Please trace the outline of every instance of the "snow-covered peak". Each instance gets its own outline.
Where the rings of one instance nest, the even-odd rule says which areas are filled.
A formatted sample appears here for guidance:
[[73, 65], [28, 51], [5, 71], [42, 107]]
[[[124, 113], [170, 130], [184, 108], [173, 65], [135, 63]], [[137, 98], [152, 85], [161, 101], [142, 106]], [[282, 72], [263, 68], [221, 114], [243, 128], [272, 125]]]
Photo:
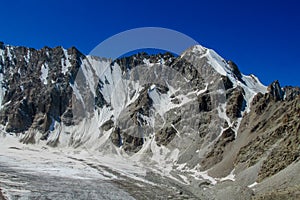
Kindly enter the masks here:
[[202, 54], [206, 52], [208, 49], [207, 48], [200, 45], [196, 45], [192, 47], [191, 50], [193, 52], [198, 54]]
[[211, 67], [219, 74], [223, 76], [227, 76], [233, 84], [234, 86], [238, 86], [238, 85], [248, 89], [252, 91], [252, 93], [259, 93], [257, 92], [266, 93], [267, 91], [267, 87], [262, 84], [259, 80], [258, 78], [253, 75], [245, 75], [241, 73], [235, 64], [231, 61], [227, 61], [223, 58], [217, 53], [213, 50], [202, 46], [200, 45], [196, 45], [186, 50], [181, 56], [181, 57], [191, 61], [193, 63], [197, 62], [202, 64], [203, 66], [203, 59], [205, 59], [207, 63]]
[[63, 49], [64, 54], [64, 58], [61, 59], [62, 71], [62, 72], [65, 76], [66, 72], [68, 72], [68, 68], [71, 67], [71, 64], [69, 60], [69, 55], [67, 50], [65, 49]]
[[241, 73], [236, 65], [231, 61], [227, 61], [219, 55], [213, 50], [209, 49], [207, 55], [208, 60], [213, 68], [220, 74], [229, 78], [235, 86], [239, 85], [239, 86], [243, 87], [244, 90], [249, 90], [253, 93], [259, 93], [257, 92], [266, 93], [267, 91], [267, 87], [262, 84], [256, 76], [252, 75], [245, 75]]
[[189, 48], [184, 51], [183, 52], [180, 56], [182, 58], [186, 58], [188, 55], [188, 57], [192, 55], [196, 55], [201, 57], [205, 54], [206, 54], [208, 49], [207, 48], [200, 45], [197, 45], [193, 46]]
[[[257, 93], [261, 93], [265, 94], [267, 91], [267, 87], [262, 84], [256, 76], [252, 75], [245, 75], [240, 72], [236, 64], [231, 61], [227, 61], [218, 54], [214, 50], [206, 48], [200, 45], [196, 45], [186, 50], [181, 56], [181, 58], [185, 59], [190, 62], [203, 74], [203, 72], [209, 72], [208, 75], [215, 77], [211, 79], [206, 77], [204, 77], [207, 81], [214, 80], [218, 79], [217, 74], [228, 77], [231, 82], [233, 87], [239, 87], [243, 88], [244, 92], [244, 98], [246, 102], [246, 111], [248, 112], [250, 111], [250, 107], [252, 100]], [[212, 71], [215, 71], [216, 75], [210, 71], [213, 69]]]

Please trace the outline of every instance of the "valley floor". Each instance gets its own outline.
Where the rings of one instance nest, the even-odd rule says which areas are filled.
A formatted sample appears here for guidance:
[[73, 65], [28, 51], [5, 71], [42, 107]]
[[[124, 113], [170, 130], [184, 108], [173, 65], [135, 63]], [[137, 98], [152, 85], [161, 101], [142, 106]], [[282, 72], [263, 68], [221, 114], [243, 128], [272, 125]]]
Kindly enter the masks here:
[[[181, 173], [163, 173], [164, 168], [156, 169], [151, 166], [146, 166], [139, 162], [135, 162], [131, 160], [125, 159], [118, 155], [104, 155], [94, 151], [92, 152], [86, 149], [62, 148], [50, 148], [44, 145], [27, 145], [21, 144], [15, 137], [9, 136], [0, 139], [0, 200], [17, 199], [113, 199], [144, 199], [205, 199], [274, 199], [274, 197], [281, 197], [278, 199], [297, 199], [300, 197], [298, 184], [292, 182], [290, 187], [277, 190], [272, 189], [274, 180], [261, 186], [241, 187], [238, 182], [230, 180], [219, 182], [215, 185], [209, 183], [209, 180], [199, 179], [191, 179], [187, 174]], [[298, 170], [300, 165], [298, 163], [291, 171]], [[278, 183], [284, 181], [282, 178]], [[289, 177], [287, 173], [284, 174]]]
[[24, 145], [15, 140], [8, 141], [7, 137], [5, 142], [1, 142], [0, 155], [0, 188], [2, 188], [3, 198], [8, 199], [108, 199], [197, 199], [190, 193], [181, 190], [179, 185], [167, 179], [163, 179], [158, 175], [149, 171], [135, 163], [130, 163], [117, 157], [100, 155], [96, 155], [84, 150], [64, 149], [55, 149], [43, 147], [36, 145]]

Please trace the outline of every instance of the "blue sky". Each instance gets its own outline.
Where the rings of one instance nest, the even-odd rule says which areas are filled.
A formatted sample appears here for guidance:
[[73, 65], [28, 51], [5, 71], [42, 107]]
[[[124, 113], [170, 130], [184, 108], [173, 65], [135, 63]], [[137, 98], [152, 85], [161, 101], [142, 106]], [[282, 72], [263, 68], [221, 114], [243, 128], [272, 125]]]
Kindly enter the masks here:
[[226, 59], [230, 59], [237, 63], [241, 71], [246, 74], [252, 73], [258, 76], [264, 84], [268, 85], [277, 78], [284, 85], [300, 85], [300, 66], [299, 62], [300, 56], [300, 2], [296, 0], [274, 1], [253, 0], [249, 1], [193, 0], [178, 1], [144, 0], [94, 1], [90, 0], [78, 1], [55, 0], [51, 1], [24, 1], [18, 0], [1, 2], [0, 13], [1, 17], [0, 40], [7, 44], [40, 48], [47, 46], [62, 46], [66, 48], [75, 46], [84, 53], [88, 53], [97, 45], [104, 40], [113, 35], [129, 29], [148, 26], [169, 28], [186, 34], [205, 46], [213, 49]]

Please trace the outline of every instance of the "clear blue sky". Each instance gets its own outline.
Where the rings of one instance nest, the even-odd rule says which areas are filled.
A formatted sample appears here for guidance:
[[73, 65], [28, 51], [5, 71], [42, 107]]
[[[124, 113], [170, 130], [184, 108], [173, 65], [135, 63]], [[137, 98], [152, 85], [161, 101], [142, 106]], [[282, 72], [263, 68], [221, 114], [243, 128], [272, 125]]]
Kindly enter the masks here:
[[132, 28], [152, 26], [157, 27], [163, 27], [176, 30], [188, 35], [204, 46], [212, 48], [226, 59], [230, 59], [237, 63], [243, 73], [248, 74], [252, 73], [258, 76], [263, 83], [267, 85], [277, 78], [284, 85], [300, 85], [300, 63], [300, 1], [294, 0], [274, 0], [270, 1], [258, 0], [245, 1], [197, 0], [170, 1], [166, 0], [138, 0], [78, 1], [55, 0], [49, 1], [26, 1], [18, 0], [16, 1], [2, 1], [0, 12], [1, 17], [0, 30], [0, 40], [7, 44], [40, 48], [44, 46], [62, 46], [66, 48], [75, 46], [84, 53], [88, 53], [100, 42], [115, 34]]

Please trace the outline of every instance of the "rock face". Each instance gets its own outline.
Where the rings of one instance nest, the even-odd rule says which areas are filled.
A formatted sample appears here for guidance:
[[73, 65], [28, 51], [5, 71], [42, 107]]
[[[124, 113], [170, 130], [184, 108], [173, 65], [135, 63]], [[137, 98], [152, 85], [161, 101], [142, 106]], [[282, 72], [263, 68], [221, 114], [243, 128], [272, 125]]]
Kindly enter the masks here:
[[1, 73], [3, 77], [1, 85], [2, 90], [5, 94], [1, 103], [6, 106], [1, 109], [0, 118], [1, 124], [6, 125], [6, 132], [24, 132], [30, 129], [36, 129], [46, 134], [51, 129], [51, 125], [55, 121], [67, 121], [68, 116], [64, 116], [71, 101], [72, 93], [72, 89], [69, 84], [76, 76], [77, 71], [80, 65], [79, 61], [85, 57], [77, 49], [73, 48], [66, 50], [60, 47], [52, 49], [47, 47], [38, 50], [22, 47], [14, 47], [6, 46], [3, 51], [0, 61]]
[[[283, 94], [282, 97], [280, 96], [282, 89], [277, 87], [278, 91], [270, 90], [273, 92], [262, 96], [259, 94], [259, 100], [252, 106], [258, 109], [254, 109], [244, 120], [241, 126], [250, 127], [242, 131], [241, 135], [249, 131], [249, 133], [253, 139], [248, 141], [248, 144], [241, 149], [238, 155], [237, 162], [246, 162], [248, 166], [252, 166], [262, 160], [261, 169], [258, 175], [258, 181], [260, 181], [275, 174], [284, 169], [289, 165], [299, 159], [299, 135], [300, 125], [298, 121], [300, 114], [300, 110], [299, 105], [300, 101], [299, 96], [291, 101], [291, 99], [283, 101]], [[263, 104], [264, 111], [260, 110]], [[269, 88], [274, 86], [273, 82], [269, 87]], [[270, 96], [273, 101], [270, 101]], [[251, 154], [248, 152], [254, 152]]]
[[[118, 153], [137, 157], [148, 166], [163, 166], [169, 170], [168, 174], [186, 175], [187, 180], [192, 178], [190, 192], [197, 194], [198, 190], [209, 185], [209, 194], [214, 194], [216, 198], [229, 191], [228, 195], [242, 192], [242, 199], [253, 198], [261, 199], [274, 197], [278, 194], [288, 197], [288, 191], [294, 191], [300, 184], [300, 176], [292, 173], [293, 169], [300, 165], [300, 142], [299, 138], [300, 128], [300, 89], [296, 87], [281, 87], [277, 80], [268, 87], [263, 86], [256, 77], [243, 75], [234, 62], [225, 60], [212, 50], [199, 46], [192, 47], [177, 57], [169, 53], [154, 55], [142, 53], [112, 61], [108, 59], [82, 55], [75, 47], [66, 50], [61, 47], [51, 48], [46, 47], [40, 50], [22, 47], [11, 47], [0, 43], [0, 117], [1, 129], [7, 133], [20, 135], [20, 141], [27, 144], [33, 144], [43, 141], [53, 147], [70, 147], [79, 148], [83, 146], [98, 150], [104, 153]], [[278, 183], [285, 177], [299, 176], [299, 179], [291, 183]], [[208, 181], [199, 183], [199, 174]], [[252, 191], [252, 187], [254, 182], [258, 183]], [[263, 184], [272, 186], [266, 188]]]
[[242, 117], [242, 112], [244, 111], [246, 104], [245, 100], [244, 99], [245, 92], [244, 92], [243, 88], [242, 88], [238, 86], [232, 90], [228, 91], [227, 97], [228, 99], [227, 104], [226, 113], [229, 118], [234, 120], [235, 119]]

